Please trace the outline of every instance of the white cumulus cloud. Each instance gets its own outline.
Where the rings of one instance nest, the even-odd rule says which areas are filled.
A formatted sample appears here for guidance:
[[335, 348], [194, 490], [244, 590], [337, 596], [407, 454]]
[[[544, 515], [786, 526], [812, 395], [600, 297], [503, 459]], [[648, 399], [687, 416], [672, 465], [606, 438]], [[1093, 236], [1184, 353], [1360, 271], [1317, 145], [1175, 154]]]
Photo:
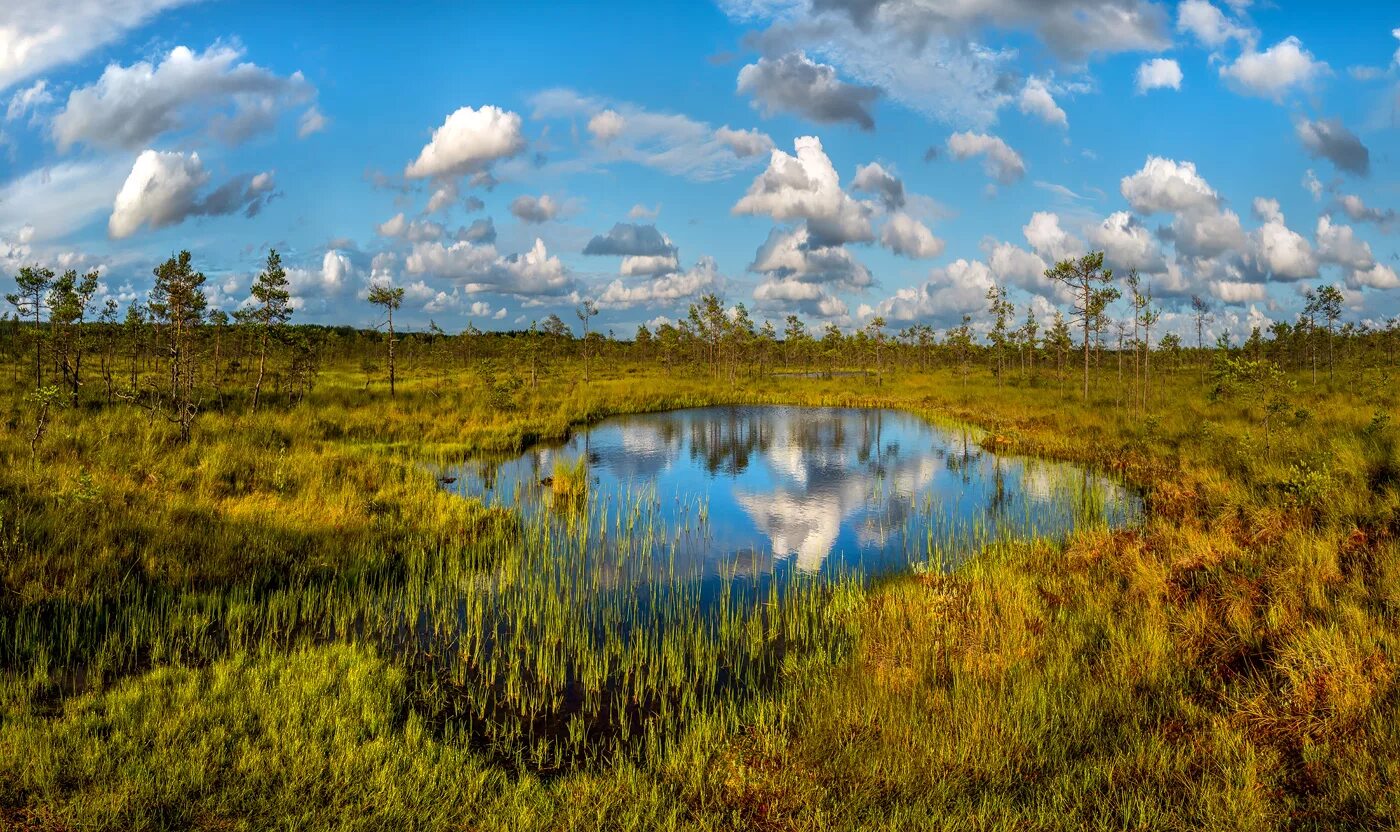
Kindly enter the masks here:
[[211, 179], [197, 153], [163, 152], [145, 150], [136, 160], [127, 178], [115, 199], [108, 224], [109, 235], [113, 238], [129, 237], [144, 225], [153, 230], [179, 223], [192, 216], [229, 214], [241, 211], [250, 216], [257, 213], [272, 190], [274, 181], [269, 173], [235, 177], [201, 197], [200, 192]]
[[480, 108], [462, 107], [450, 114], [441, 126], [434, 131], [430, 141], [421, 151], [418, 157], [405, 168], [405, 176], [409, 178], [448, 178], [483, 171], [495, 161], [515, 156], [525, 148], [526, 143], [521, 131], [522, 123], [519, 115], [495, 106], [487, 105]]
[[932, 258], [941, 255], [945, 247], [944, 241], [934, 236], [925, 225], [905, 212], [895, 212], [881, 230], [880, 243], [893, 252], [914, 259]]
[[192, 0], [7, 0], [0, 15], [0, 90], [44, 72], [82, 59], [98, 48], [114, 42], [130, 30], [141, 25], [165, 9], [186, 4]]
[[1136, 91], [1141, 94], [1156, 89], [1167, 89], [1180, 90], [1183, 74], [1177, 61], [1171, 59], [1157, 58], [1145, 62], [1140, 65], [1136, 74]]
[[976, 133], [968, 131], [951, 135], [948, 140], [948, 150], [953, 157], [960, 160], [982, 156], [984, 169], [988, 175], [1003, 184], [1012, 184], [1024, 177], [1026, 167], [1020, 155], [1000, 138], [992, 135]]
[[242, 61], [242, 49], [217, 44], [198, 54], [185, 46], [176, 46], [158, 63], [142, 61], [129, 66], [109, 65], [94, 84], [74, 90], [52, 121], [52, 134], [61, 152], [78, 142], [101, 147], [139, 147], [168, 132], [204, 129], [225, 142], [236, 143], [271, 128], [281, 111], [311, 101], [316, 91], [298, 72], [284, 78], [254, 64]]
[[1068, 127], [1067, 115], [1055, 100], [1045, 81], [1035, 77], [1030, 77], [1022, 89], [1018, 99], [1018, 105], [1021, 112], [1037, 116], [1051, 126]]
[[778, 221], [805, 219], [812, 234], [825, 244], [873, 240], [868, 206], [850, 197], [841, 187], [838, 174], [817, 137], [805, 136], [795, 139], [795, 156], [776, 149], [772, 153], [768, 168], [754, 180], [747, 192], [732, 208], [734, 214], [767, 215]]
[[1221, 67], [1220, 74], [1227, 83], [1243, 94], [1279, 100], [1295, 89], [1310, 87], [1315, 81], [1331, 72], [1326, 63], [1315, 59], [1297, 37], [1289, 36], [1263, 52], [1245, 51], [1234, 62]]

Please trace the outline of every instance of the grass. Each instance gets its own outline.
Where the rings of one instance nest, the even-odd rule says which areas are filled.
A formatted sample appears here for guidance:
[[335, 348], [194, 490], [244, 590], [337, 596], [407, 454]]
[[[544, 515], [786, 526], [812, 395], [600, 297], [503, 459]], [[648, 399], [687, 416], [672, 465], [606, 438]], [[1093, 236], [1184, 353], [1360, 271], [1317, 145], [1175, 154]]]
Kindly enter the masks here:
[[[506, 404], [477, 395], [475, 376], [413, 371], [392, 404], [349, 362], [331, 368], [301, 407], [203, 413], [188, 447], [174, 427], [127, 408], [60, 410], [32, 459], [18, 380], [11, 383], [0, 484], [0, 825], [28, 828], [904, 829], [1385, 828], [1400, 824], [1400, 556], [1393, 392], [1339, 378], [1336, 389], [1303, 385], [1294, 415], [1265, 442], [1249, 402], [1209, 402], [1195, 373], [1165, 374], [1147, 417], [1121, 409], [1107, 374], [1087, 405], [1046, 379], [1006, 386], [944, 372], [887, 374], [887, 380], [775, 377], [737, 386], [623, 361], [596, 370], [585, 388], [563, 368]], [[680, 575], [665, 606], [626, 590], [627, 550], [663, 536], [640, 499], [613, 514], [628, 519], [618, 564], [598, 570], [595, 523], [547, 524], [445, 493], [432, 472], [466, 454], [510, 451], [611, 414], [720, 403], [886, 406], [981, 426], [998, 450], [1071, 460], [1114, 471], [1142, 490], [1148, 516], [1132, 529], [1085, 529], [1066, 542], [997, 540], [957, 567], [876, 582], [805, 583], [783, 598], [753, 593], [706, 611]], [[586, 494], [587, 470], [554, 472], [555, 493]]]

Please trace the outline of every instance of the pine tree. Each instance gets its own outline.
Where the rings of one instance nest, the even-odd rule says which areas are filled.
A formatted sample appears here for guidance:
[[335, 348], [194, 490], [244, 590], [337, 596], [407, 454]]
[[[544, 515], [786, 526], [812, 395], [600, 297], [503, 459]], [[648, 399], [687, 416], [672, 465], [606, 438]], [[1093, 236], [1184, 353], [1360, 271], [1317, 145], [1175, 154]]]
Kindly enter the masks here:
[[42, 369], [43, 335], [41, 327], [41, 315], [45, 307], [45, 300], [54, 279], [54, 273], [51, 269], [35, 267], [22, 267], [15, 279], [19, 292], [6, 294], [6, 301], [15, 308], [18, 319], [33, 318], [32, 336], [35, 343], [35, 387], [36, 391], [42, 388]]
[[377, 284], [371, 287], [367, 298], [370, 303], [381, 307], [385, 310], [388, 336], [387, 344], [388, 348], [389, 375], [391, 398], [396, 397], [396, 361], [395, 354], [396, 338], [393, 319], [393, 312], [400, 308], [405, 290], [401, 287], [392, 288], [384, 285]]
[[78, 403], [83, 349], [84, 324], [98, 285], [98, 274], [95, 270], [79, 278], [76, 271], [70, 270], [53, 282], [48, 301], [54, 348], [65, 384], [69, 391], [71, 405], [76, 407]]
[[251, 289], [251, 295], [258, 303], [249, 316], [257, 328], [260, 348], [257, 380], [255, 384], [252, 408], [257, 409], [264, 380], [270, 342], [273, 337], [282, 338], [286, 325], [292, 314], [287, 276], [281, 264], [280, 256], [275, 249], [269, 252], [264, 270], [260, 273]]
[[1046, 278], [1064, 285], [1075, 295], [1075, 320], [1082, 325], [1084, 370], [1083, 389], [1083, 398], [1087, 401], [1089, 389], [1089, 369], [1091, 342], [1090, 334], [1102, 320], [1103, 313], [1107, 306], [1118, 293], [1110, 287], [1100, 289], [1100, 284], [1109, 284], [1113, 277], [1112, 269], [1103, 269], [1104, 252], [1090, 252], [1077, 260], [1069, 259], [1061, 261], [1044, 273]]
[[1313, 292], [1309, 292], [1307, 298], [1307, 311], [1310, 316], [1320, 316], [1325, 320], [1328, 337], [1328, 367], [1329, 381], [1334, 380], [1334, 350], [1335, 324], [1341, 313], [1344, 297], [1339, 289], [1333, 285], [1323, 285]]
[[180, 425], [181, 441], [189, 441], [198, 405], [195, 399], [195, 386], [198, 366], [195, 346], [197, 329], [203, 320], [207, 302], [203, 289], [205, 275], [193, 269], [190, 252], [186, 250], [170, 258], [154, 270], [155, 281], [148, 304], [156, 324], [164, 327], [170, 364], [172, 419]]
[[583, 334], [582, 346], [583, 368], [583, 378], [585, 385], [589, 382], [590, 376], [589, 349], [589, 323], [592, 318], [597, 316], [599, 312], [595, 302], [590, 299], [586, 299], [577, 306], [575, 313], [581, 322]]

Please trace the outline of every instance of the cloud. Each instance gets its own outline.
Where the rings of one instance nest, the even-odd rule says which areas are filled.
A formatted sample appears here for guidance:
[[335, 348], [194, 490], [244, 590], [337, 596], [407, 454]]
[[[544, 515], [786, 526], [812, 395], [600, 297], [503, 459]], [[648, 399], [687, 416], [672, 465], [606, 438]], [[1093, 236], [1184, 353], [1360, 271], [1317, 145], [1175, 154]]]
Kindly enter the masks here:
[[241, 211], [249, 216], [257, 213], [275, 187], [270, 173], [234, 177], [202, 198], [198, 194], [211, 179], [197, 153], [161, 152], [147, 150], [139, 155], [115, 200], [108, 224], [109, 235], [115, 239], [128, 237], [144, 226], [152, 230], [177, 224], [192, 216], [232, 214]]
[[1303, 182], [1303, 186], [1313, 197], [1314, 201], [1321, 201], [1324, 190], [1324, 185], [1318, 178], [1312, 168], [1305, 171]]
[[242, 49], [217, 43], [199, 54], [182, 45], [173, 48], [157, 65], [142, 60], [128, 67], [109, 64], [95, 84], [75, 89], [52, 121], [52, 135], [61, 152], [77, 143], [106, 148], [138, 148], [165, 133], [201, 129], [229, 144], [237, 144], [258, 133], [271, 129], [281, 112], [312, 100], [316, 91], [298, 72], [284, 78], [252, 63], [242, 62]]
[[185, 4], [191, 0], [7, 0], [0, 21], [0, 90], [52, 69], [79, 61], [95, 50], [117, 40], [130, 30], [141, 25], [163, 10]]
[[1280, 205], [1276, 199], [1257, 197], [1253, 201], [1252, 206], [1255, 217], [1260, 220], [1266, 222], [1276, 221], [1283, 222], [1283, 217]]
[[606, 143], [596, 143], [581, 157], [561, 164], [562, 172], [585, 170], [620, 162], [638, 164], [695, 181], [719, 181], [752, 164], [752, 160], [772, 146], [771, 140], [757, 132], [714, 128], [683, 115], [653, 112], [629, 103], [610, 101], [581, 95], [573, 90], [558, 88], [541, 92], [531, 98], [534, 119], [589, 118], [606, 109], [614, 110], [622, 120], [621, 130]]
[[247, 174], [234, 176], [204, 197], [198, 204], [198, 213], [205, 215], [224, 215], [242, 212], [246, 217], [256, 216], [273, 196], [276, 181], [271, 171], [251, 175]]
[[692, 268], [684, 271], [670, 270], [662, 273], [654, 279], [631, 285], [620, 279], [612, 281], [597, 297], [599, 307], [610, 309], [623, 309], [641, 305], [653, 306], [671, 304], [716, 289], [722, 282], [715, 259], [707, 256], [700, 258]]
[[451, 207], [456, 201], [459, 195], [458, 187], [455, 181], [448, 180], [434, 190], [425, 208], [425, 213], [433, 214]]
[[607, 143], [622, 134], [626, 124], [625, 118], [612, 109], [606, 109], [592, 116], [587, 123], [587, 129], [596, 142]]
[[1028, 32], [1040, 38], [1058, 56], [1078, 64], [1093, 54], [1162, 49], [1170, 45], [1167, 16], [1160, 5], [1142, 0], [973, 0], [969, 2], [910, 0], [728, 0], [721, 4], [730, 17], [745, 24], [766, 23], [767, 28], [750, 38], [750, 45], [769, 56], [800, 51], [836, 67], [847, 78], [882, 91], [893, 101], [930, 118], [960, 128], [986, 129], [996, 121], [998, 110], [1016, 100], [1016, 91], [1008, 81], [1015, 76], [1016, 49], [990, 47], [980, 40], [990, 30]]
[[1365, 145], [1337, 119], [1320, 119], [1315, 121], [1300, 117], [1295, 123], [1295, 131], [1309, 155], [1314, 158], [1327, 158], [1336, 168], [1364, 177], [1370, 173], [1370, 154]]
[[1228, 18], [1215, 6], [1206, 0], [1183, 0], [1178, 7], [1177, 30], [1194, 36], [1202, 45], [1211, 49], [1218, 49], [1234, 39], [1251, 51], [1257, 39], [1257, 32]]
[[532, 248], [528, 251], [503, 257], [489, 244], [478, 245], [462, 239], [448, 246], [440, 242], [422, 242], [415, 245], [405, 260], [405, 270], [410, 274], [431, 276], [456, 281], [467, 294], [496, 293], [529, 297], [566, 295], [575, 289], [575, 282], [558, 257], [549, 255], [542, 240], [536, 239]]
[[811, 237], [806, 227], [791, 229], [778, 227], [771, 229], [769, 236], [756, 252], [754, 260], [749, 266], [750, 271], [782, 279], [791, 279], [799, 282], [831, 284], [853, 289], [862, 289], [873, 284], [872, 274], [847, 249], [839, 245], [822, 245]]
[[1168, 89], [1179, 90], [1183, 76], [1179, 64], [1174, 60], [1170, 59], [1157, 58], [1142, 63], [1137, 70], [1135, 86], [1138, 93], [1142, 94], [1155, 89]]
[[538, 197], [530, 195], [521, 195], [512, 200], [509, 206], [510, 212], [523, 222], [539, 224], [553, 220], [559, 213], [561, 209], [557, 201], [546, 193]]
[[823, 245], [873, 240], [868, 206], [853, 199], [842, 190], [836, 171], [817, 137], [805, 136], [795, 139], [795, 156], [776, 149], [772, 152], [768, 168], [753, 181], [746, 194], [732, 208], [734, 214], [766, 215], [780, 221], [805, 219], [812, 234]]
[[1059, 216], [1052, 212], [1035, 212], [1022, 230], [1027, 241], [1036, 252], [1051, 262], [1067, 259], [1083, 253], [1084, 247], [1082, 242], [1075, 238], [1061, 227]]
[[633, 255], [623, 257], [619, 269], [619, 274], [623, 276], [641, 276], [666, 274], [676, 271], [679, 267], [677, 255]]
[[497, 238], [497, 234], [493, 221], [490, 217], [476, 219], [468, 226], [459, 229], [455, 237], [460, 241], [465, 241], [475, 243], [494, 243]]
[[47, 81], [41, 79], [30, 86], [16, 92], [7, 104], [5, 117], [6, 121], [15, 121], [27, 114], [37, 110], [55, 100], [48, 88]]
[[645, 257], [674, 257], [676, 248], [669, 238], [652, 225], [642, 225], [623, 223], [616, 223], [607, 234], [594, 236], [583, 249], [583, 254], [590, 255]]
[[1244, 281], [1229, 281], [1219, 280], [1210, 282], [1209, 287], [1212, 295], [1227, 304], [1241, 304], [1255, 302], [1261, 302], [1267, 299], [1267, 288], [1264, 284]]
[[1258, 268], [1278, 280], [1293, 281], [1316, 277], [1318, 270], [1318, 260], [1307, 240], [1287, 227], [1284, 216], [1275, 200], [1256, 198], [1254, 202], [1254, 212], [1265, 223], [1253, 233], [1251, 240], [1253, 257]]
[[1168, 20], [1160, 5], [1137, 0], [967, 0], [963, 2], [916, 0], [817, 0], [811, 3], [782, 0], [727, 0], [722, 4], [731, 17], [742, 20], [773, 19], [786, 28], [816, 30], [831, 37], [836, 31], [848, 36], [897, 32], [914, 47], [942, 40], [965, 41], [989, 27], [1005, 31], [1029, 31], [1060, 57], [1078, 61], [1096, 53], [1165, 49], [1169, 45]]
[[755, 129], [741, 130], [733, 130], [726, 125], [717, 129], [714, 134], [716, 139], [728, 147], [737, 157], [746, 158], [767, 154], [775, 147], [771, 138]]
[[1193, 268], [1213, 269], [1224, 265], [1207, 261], [1227, 252], [1240, 253], [1246, 242], [1238, 215], [1222, 207], [1219, 195], [1197, 171], [1194, 163], [1149, 156], [1141, 170], [1122, 178], [1119, 190], [1135, 212], [1143, 216], [1161, 213], [1174, 214], [1171, 227], [1158, 232], [1174, 241], [1176, 252], [1185, 257]]
[[874, 307], [874, 312], [892, 322], [937, 321], [952, 323], [964, 313], [979, 312], [985, 309], [987, 292], [995, 283], [991, 269], [982, 261], [959, 259], [947, 266], [933, 269], [928, 280], [920, 286], [903, 288]]
[[889, 219], [881, 230], [880, 243], [894, 253], [915, 259], [933, 258], [941, 255], [945, 247], [944, 241], [934, 236], [924, 224], [904, 212], [895, 212]]
[[102, 159], [91, 161], [66, 162], [31, 171], [0, 186], [0, 233], [13, 234], [27, 226], [34, 240], [60, 238], [82, 227], [102, 214], [111, 204], [112, 195], [117, 191], [129, 171], [123, 160]]
[[428, 240], [435, 240], [443, 238], [446, 232], [443, 226], [430, 220], [418, 219], [410, 221], [406, 220], [405, 215], [401, 212], [377, 227], [377, 232], [381, 235], [387, 237], [400, 237], [414, 242]]
[[1035, 115], [1051, 126], [1068, 127], [1067, 115], [1058, 105], [1046, 84], [1042, 79], [1031, 77], [1023, 87], [1018, 100], [1018, 106], [1022, 113]]
[[956, 159], [963, 160], [976, 156], [983, 156], [983, 167], [987, 175], [995, 179], [1002, 184], [1012, 184], [1024, 177], [1026, 167], [1020, 155], [997, 136], [969, 132], [951, 134], [948, 141], [949, 152]]
[[661, 206], [659, 202], [654, 208], [650, 208], [640, 202], [632, 206], [627, 215], [629, 219], [654, 219], [659, 215]]
[[420, 280], [404, 286], [406, 298], [412, 303], [421, 303], [423, 312], [430, 314], [439, 314], [452, 311], [464, 311], [468, 314], [489, 317], [491, 313], [491, 305], [485, 302], [476, 302], [464, 307], [459, 290], [454, 287], [451, 293], [437, 289]]
[[1342, 224], [1333, 223], [1329, 217], [1324, 215], [1318, 218], [1315, 235], [1317, 243], [1317, 256], [1323, 262], [1335, 264], [1351, 270], [1366, 270], [1376, 263], [1371, 248], [1365, 241], [1357, 238], [1352, 227]]
[[1044, 277], [1044, 272], [1050, 266], [1042, 257], [1012, 243], [988, 241], [984, 246], [988, 254], [987, 266], [998, 283], [1011, 283], [1033, 292], [1043, 292], [1049, 286]]
[[771, 277], [759, 283], [752, 294], [758, 307], [766, 311], [778, 313], [793, 312], [840, 322], [849, 320], [849, 310], [846, 303], [819, 285], [791, 278]]
[[1194, 163], [1187, 161], [1179, 163], [1173, 160], [1150, 155], [1141, 170], [1121, 179], [1120, 192], [1137, 213], [1148, 215], [1156, 213], [1172, 213], [1196, 209], [1214, 209], [1220, 201], [1216, 192], [1197, 172]]
[[1319, 217], [1316, 229], [1317, 255], [1321, 261], [1337, 265], [1343, 269], [1348, 287], [1358, 290], [1364, 287], [1382, 290], [1400, 288], [1400, 280], [1393, 269], [1376, 261], [1369, 244], [1355, 236], [1354, 229], [1349, 226], [1334, 223], [1325, 215]]
[[302, 312], [322, 312], [329, 311], [327, 300], [342, 295], [353, 280], [355, 269], [349, 257], [335, 248], [324, 252], [319, 269], [298, 267], [286, 268], [293, 308]]
[[465, 287], [468, 292], [491, 291], [500, 291], [523, 296], [565, 294], [573, 288], [574, 282], [559, 259], [548, 254], [542, 240], [537, 239], [529, 251], [505, 257], [497, 261], [483, 279], [469, 282]]
[[1244, 247], [1246, 240], [1238, 215], [1227, 209], [1197, 209], [1180, 212], [1171, 227], [1177, 251], [1190, 257], [1199, 258], [1212, 258], [1228, 252], [1238, 252]]
[[1048, 191], [1065, 200], [1074, 201], [1080, 201], [1086, 199], [1086, 197], [1061, 184], [1040, 180], [1036, 180], [1033, 184], [1038, 188]]
[[400, 236], [404, 231], [406, 227], [405, 215], [401, 212], [390, 219], [379, 225], [376, 229], [379, 234], [384, 236], [395, 237]]
[[1136, 269], [1144, 273], [1154, 274], [1166, 271], [1166, 261], [1158, 241], [1152, 233], [1129, 212], [1121, 211], [1110, 214], [1099, 224], [1089, 229], [1088, 240], [1093, 247], [1104, 252], [1106, 262], [1115, 269]]
[[874, 129], [874, 121], [869, 108], [879, 96], [878, 89], [845, 83], [837, 79], [835, 67], [814, 62], [799, 51], [776, 58], [761, 57], [758, 62], [743, 67], [738, 74], [738, 92], [752, 97], [754, 107], [770, 117], [781, 112], [796, 113], [819, 123], [851, 122], [866, 130]]
[[405, 260], [405, 270], [412, 274], [427, 274], [446, 279], [466, 280], [478, 278], [489, 270], [499, 257], [496, 249], [488, 243], [479, 244], [465, 240], [459, 240], [448, 246], [440, 242], [425, 242], [414, 245]]
[[1318, 61], [1304, 48], [1298, 38], [1290, 36], [1261, 53], [1250, 50], [1243, 53], [1232, 63], [1221, 67], [1220, 76], [1240, 93], [1279, 101], [1294, 88], [1307, 88], [1316, 80], [1330, 73], [1330, 67], [1324, 62]]
[[902, 208], [906, 201], [903, 183], [898, 177], [877, 163], [873, 162], [858, 168], [851, 187], [855, 190], [877, 195], [888, 209]]
[[[0, 231], [0, 274], [8, 276], [16, 274], [21, 268], [43, 262], [58, 270], [72, 269], [85, 271], [94, 267], [105, 273], [108, 269], [107, 264], [95, 261], [85, 253], [36, 246], [36, 232], [33, 226], [23, 225], [12, 231]], [[109, 295], [105, 283], [99, 283], [98, 301]]]
[[483, 172], [494, 162], [512, 157], [524, 150], [526, 143], [521, 131], [522, 122], [518, 114], [488, 104], [478, 109], [463, 107], [451, 113], [440, 127], [434, 130], [430, 141], [415, 160], [405, 168], [406, 178], [448, 178]]
[[1400, 288], [1400, 277], [1390, 266], [1376, 262], [1370, 268], [1351, 272], [1347, 277], [1348, 286], [1354, 289], [1365, 287], [1376, 289], [1385, 290]]
[[329, 120], [317, 107], [313, 106], [305, 111], [299, 119], [297, 132], [298, 138], [304, 139], [316, 133], [324, 131], [329, 126]]
[[1344, 194], [1337, 201], [1338, 205], [1350, 219], [1356, 222], [1368, 222], [1376, 224], [1384, 231], [1388, 231], [1395, 227], [1397, 220], [1397, 212], [1393, 209], [1381, 210], [1367, 206], [1362, 198], [1356, 195]]

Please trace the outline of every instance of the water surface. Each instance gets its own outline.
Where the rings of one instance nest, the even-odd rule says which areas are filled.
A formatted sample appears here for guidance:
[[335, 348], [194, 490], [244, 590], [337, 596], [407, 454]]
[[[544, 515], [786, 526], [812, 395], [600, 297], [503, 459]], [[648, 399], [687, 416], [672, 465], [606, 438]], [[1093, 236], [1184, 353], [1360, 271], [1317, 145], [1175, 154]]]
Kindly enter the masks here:
[[[575, 433], [566, 443], [534, 446], [513, 459], [469, 462], [448, 473], [457, 479], [447, 487], [493, 504], [516, 505], [529, 517], [549, 523], [587, 523], [601, 530], [595, 545], [604, 548], [628, 537], [628, 551], [651, 561], [652, 572], [708, 577], [861, 571], [872, 575], [936, 562], [947, 566], [988, 541], [1013, 536], [1061, 537], [1078, 525], [1128, 522], [1140, 511], [1138, 500], [1112, 479], [1072, 465], [997, 454], [977, 446], [974, 432], [937, 427], [918, 417], [892, 410], [746, 406], [701, 408], [611, 418]], [[557, 498], [550, 484], [557, 470], [585, 458], [589, 484], [586, 505]], [[644, 580], [649, 570], [632, 568], [631, 577]]]

